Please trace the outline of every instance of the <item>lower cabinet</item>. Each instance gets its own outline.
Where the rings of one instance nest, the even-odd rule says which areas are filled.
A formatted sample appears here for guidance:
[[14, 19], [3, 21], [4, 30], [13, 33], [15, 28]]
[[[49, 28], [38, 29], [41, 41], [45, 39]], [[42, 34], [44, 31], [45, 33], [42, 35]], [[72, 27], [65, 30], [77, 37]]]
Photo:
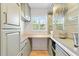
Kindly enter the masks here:
[[69, 56], [71, 55], [67, 52], [60, 46], [55, 42], [53, 40], [49, 39], [48, 44], [48, 51], [50, 56]]
[[55, 49], [56, 56], [71, 56], [65, 51], [64, 50], [64, 49], [57, 44], [56, 45], [56, 51]]
[[13, 33], [7, 34], [7, 45], [6, 43], [7, 47], [7, 51], [5, 52], [7, 52], [7, 56], [16, 56], [19, 52], [19, 43], [20, 37], [19, 39], [20, 35], [19, 37], [19, 32], [15, 32]]
[[48, 43], [48, 51], [50, 56], [55, 56], [55, 42], [53, 41], [49, 38]]
[[27, 46], [25, 46], [22, 51], [21, 54], [21, 56], [27, 56], [28, 54], [28, 50]]
[[21, 50], [20, 55], [22, 56], [26, 56], [30, 55], [31, 49], [30, 41], [27, 39], [26, 38], [27, 42], [26, 40], [25, 44]]
[[53, 56], [52, 48], [50, 46], [49, 51], [49, 55], [52, 56]]
[[1, 35], [1, 56], [14, 56], [18, 55], [18, 54], [20, 50], [20, 48], [18, 47], [20, 47], [19, 43], [20, 45], [20, 31], [17, 29], [12, 30], [14, 29], [7, 29], [9, 30], [6, 29], [1, 31], [2, 32]]
[[51, 49], [52, 45], [52, 41], [49, 37], [48, 42], [48, 51], [50, 56], [52, 56], [53, 55], [52, 48]]

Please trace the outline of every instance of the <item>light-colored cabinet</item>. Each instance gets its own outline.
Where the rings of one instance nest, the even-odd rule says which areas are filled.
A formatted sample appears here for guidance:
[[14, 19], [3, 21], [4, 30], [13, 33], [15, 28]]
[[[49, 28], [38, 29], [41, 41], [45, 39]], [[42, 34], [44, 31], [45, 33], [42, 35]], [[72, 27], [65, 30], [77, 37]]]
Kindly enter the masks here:
[[21, 53], [21, 56], [28, 56], [29, 54], [29, 48], [27, 44], [23, 49]]
[[30, 21], [31, 19], [30, 20], [31, 15], [30, 12], [31, 12], [30, 8], [28, 4], [21, 3], [21, 12], [22, 20], [26, 22], [26, 21]]
[[20, 54], [22, 56], [26, 56], [30, 55], [31, 49], [30, 41], [27, 39], [22, 43], [21, 42], [20, 48], [21, 46], [20, 51], [21, 51]]
[[4, 20], [3, 24], [12, 25], [12, 26], [16, 25], [14, 26], [20, 25], [20, 8], [19, 4], [13, 3], [8, 3], [4, 4], [1, 4], [2, 17], [6, 17], [1, 19]]
[[48, 51], [50, 56], [54, 55], [53, 54], [52, 49], [52, 40], [50, 39], [48, 39]]
[[28, 4], [25, 4], [25, 16], [29, 22], [31, 19], [31, 10]]
[[4, 56], [14, 56], [18, 55], [18, 54], [20, 50], [20, 5], [15, 3], [2, 3], [1, 6], [1, 10], [0, 8], [1, 14], [1, 21], [0, 19], [1, 23], [1, 55]]
[[50, 56], [69, 56], [71, 55], [67, 52], [55, 42], [50, 39], [49, 42], [48, 46], [49, 44], [48, 51]]
[[[21, 11], [22, 13], [21, 9], [21, 5], [20, 4], [12, 3], [3, 3], [2, 5], [1, 3], [1, 8], [0, 9], [1, 13], [1, 17], [0, 22], [1, 26], [0, 24], [1, 30], [0, 29], [1, 34], [0, 32], [1, 35], [0, 40], [1, 38], [0, 44], [1, 42], [1, 50], [0, 48], [1, 52], [1, 55], [4, 56], [10, 56], [23, 55], [20, 53], [21, 50], [23, 54], [24, 55], [29, 55], [31, 50], [29, 39], [28, 42], [29, 43], [23, 43], [25, 44], [21, 46], [23, 46], [22, 49], [23, 50], [20, 49], [21, 39], [21, 34], [20, 36], [21, 32], [21, 28], [20, 24], [21, 26], [20, 22], [21, 24], [20, 18], [21, 20]], [[23, 7], [24, 9], [23, 8], [24, 18], [25, 16], [25, 7]], [[26, 13], [28, 14], [27, 11]]]
[[56, 45], [56, 49], [55, 53], [56, 51], [56, 56], [69, 56], [69, 54], [62, 48], [57, 44]]
[[15, 30], [10, 30], [12, 29], [8, 30], [10, 29], [6, 30], [8, 29], [4, 29], [0, 32], [2, 33], [1, 36], [1, 55], [4, 56], [14, 56], [18, 55], [18, 54], [20, 50], [20, 44], [19, 46], [20, 42], [20, 30], [19, 29]]
[[7, 24], [18, 25], [20, 24], [20, 19], [19, 21], [20, 17], [20, 14], [19, 9], [20, 11], [19, 6], [18, 4], [14, 4], [10, 3], [12, 4], [7, 4], [7, 21], [6, 19], [7, 23]]
[[13, 32], [15, 33], [11, 33], [7, 34], [7, 51], [6, 51], [8, 56], [16, 56], [19, 52], [19, 43], [20, 39], [19, 41], [20, 37], [19, 32]]
[[24, 16], [25, 16], [25, 4], [23, 3], [21, 3], [21, 15]]

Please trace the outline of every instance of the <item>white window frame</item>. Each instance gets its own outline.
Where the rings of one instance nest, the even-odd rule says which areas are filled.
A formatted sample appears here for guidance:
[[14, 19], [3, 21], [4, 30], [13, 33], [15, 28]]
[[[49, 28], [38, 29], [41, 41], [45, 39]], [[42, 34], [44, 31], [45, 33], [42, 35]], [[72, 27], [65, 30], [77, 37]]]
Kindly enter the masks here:
[[[63, 18], [63, 25], [63, 29], [64, 31], [64, 20], [66, 20], [64, 18], [65, 17], [61, 15]], [[54, 24], [55, 16], [53, 16], [53, 28], [55, 24], [55, 22]]]
[[[42, 29], [40, 30], [40, 29], [37, 30], [37, 29], [36, 30], [35, 29], [33, 29], [33, 19], [32, 19], [32, 31], [47, 31], [47, 16], [44, 16], [44, 17], [46, 17], [46, 23], [45, 24], [46, 24], [45, 26], [45, 30], [43, 30]], [[36, 17], [36, 16], [32, 16], [32, 17]], [[43, 17], [43, 16], [42, 16]], [[40, 26], [39, 26], [40, 27]]]

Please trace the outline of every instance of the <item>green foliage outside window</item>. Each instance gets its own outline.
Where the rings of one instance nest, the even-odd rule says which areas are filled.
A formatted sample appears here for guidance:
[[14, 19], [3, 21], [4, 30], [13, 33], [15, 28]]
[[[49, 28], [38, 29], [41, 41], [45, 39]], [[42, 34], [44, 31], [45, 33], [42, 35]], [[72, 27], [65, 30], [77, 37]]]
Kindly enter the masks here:
[[47, 20], [45, 16], [33, 16], [32, 19], [32, 24], [33, 30], [46, 30], [46, 25], [47, 21], [46, 23]]

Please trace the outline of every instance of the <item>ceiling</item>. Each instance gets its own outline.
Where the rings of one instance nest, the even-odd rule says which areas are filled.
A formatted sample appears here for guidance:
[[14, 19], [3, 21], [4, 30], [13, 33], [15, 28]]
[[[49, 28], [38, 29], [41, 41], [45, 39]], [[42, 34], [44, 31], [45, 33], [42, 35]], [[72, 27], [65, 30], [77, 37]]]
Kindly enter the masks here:
[[46, 9], [51, 7], [52, 3], [29, 3], [30, 8], [45, 8]]

